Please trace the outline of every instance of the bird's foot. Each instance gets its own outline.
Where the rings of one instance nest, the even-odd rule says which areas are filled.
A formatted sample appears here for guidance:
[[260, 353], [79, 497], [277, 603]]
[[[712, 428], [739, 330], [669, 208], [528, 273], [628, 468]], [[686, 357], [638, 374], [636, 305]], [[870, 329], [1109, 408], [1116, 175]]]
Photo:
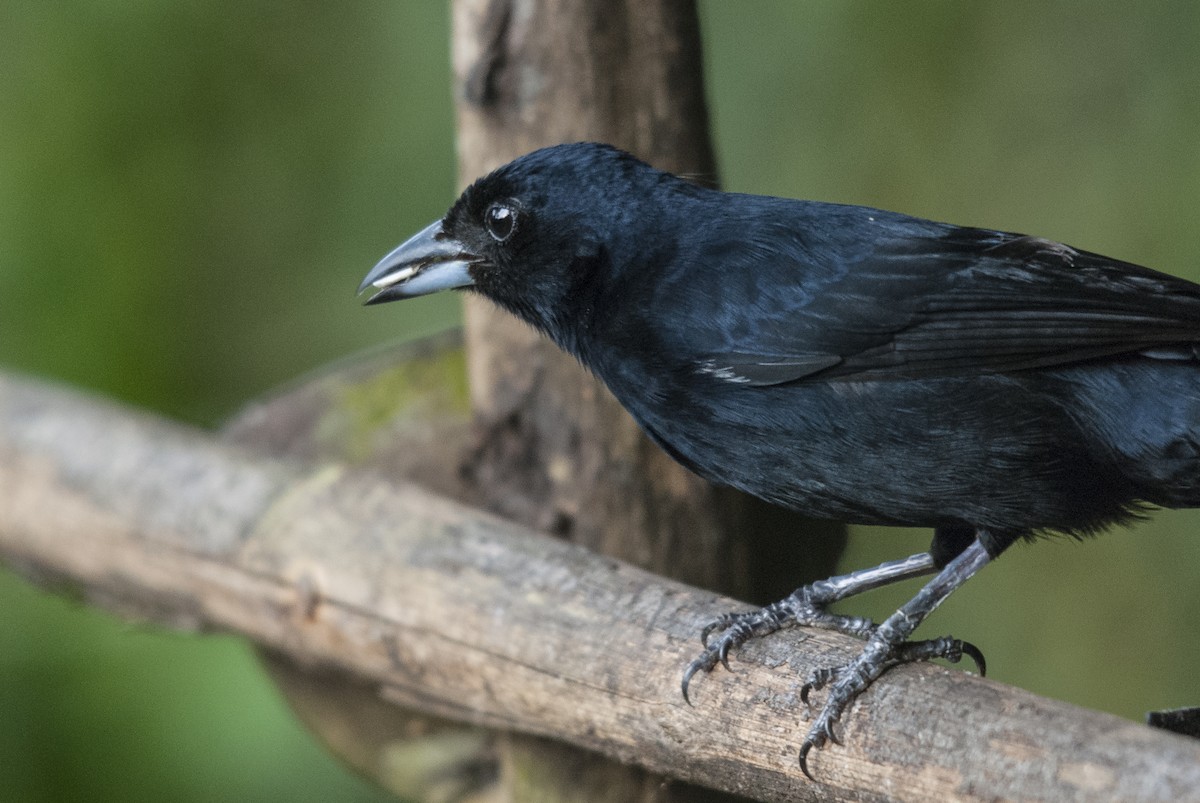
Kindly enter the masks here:
[[[907, 640], [924, 619], [957, 588], [991, 560], [985, 531], [978, 531], [976, 538], [939, 569], [932, 555], [924, 553], [802, 587], [786, 599], [758, 611], [725, 615], [706, 626], [701, 634], [705, 649], [686, 669], [681, 683], [686, 701], [689, 681], [698, 671], [711, 671], [719, 662], [728, 666], [728, 652], [751, 639], [796, 624], [832, 629], [867, 640], [858, 656], [844, 666], [814, 671], [800, 691], [801, 700], [807, 707], [810, 691], [829, 687], [828, 695], [799, 752], [799, 764], [805, 775], [812, 779], [806, 760], [813, 749], [837, 740], [833, 727], [855, 699], [888, 669], [899, 664], [939, 657], [956, 663], [965, 655], [973, 659], [981, 675], [986, 671], [983, 656], [975, 646], [950, 637], [916, 642]], [[911, 600], [878, 625], [868, 619], [829, 614], [828, 604], [887, 584], [936, 572], [934, 576]], [[723, 633], [711, 644], [708, 637], [720, 629]]]
[[913, 642], [890, 643], [878, 627], [857, 657], [843, 666], [815, 669], [801, 689], [800, 696], [803, 703], [808, 706], [810, 692], [830, 687], [825, 702], [812, 724], [799, 752], [800, 767], [806, 776], [815, 781], [807, 765], [807, 758], [813, 748], [821, 749], [829, 742], [840, 743], [833, 728], [855, 699], [888, 669], [901, 664], [940, 658], [956, 663], [965, 655], [974, 661], [981, 675], [986, 673], [986, 663], [980, 650], [970, 643], [949, 637]]
[[[832, 630], [859, 638], [869, 638], [877, 627], [871, 619], [829, 613], [826, 608], [836, 597], [836, 591], [827, 580], [802, 587], [785, 599], [755, 611], [727, 613], [706, 625], [700, 633], [704, 650], [685, 670], [681, 685], [684, 698], [689, 702], [688, 690], [691, 679], [697, 672], [709, 672], [719, 663], [729, 670], [728, 656], [730, 652], [752, 639], [773, 633], [783, 628], [800, 625]], [[722, 630], [720, 637], [710, 642], [710, 635]]]

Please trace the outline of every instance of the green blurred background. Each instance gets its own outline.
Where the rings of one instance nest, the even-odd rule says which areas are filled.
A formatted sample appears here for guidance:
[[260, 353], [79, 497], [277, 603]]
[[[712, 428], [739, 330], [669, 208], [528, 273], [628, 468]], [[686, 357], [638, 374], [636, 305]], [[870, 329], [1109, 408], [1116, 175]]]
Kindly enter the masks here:
[[[447, 9], [436, 3], [61, 0], [0, 6], [0, 369], [50, 377], [205, 426], [217, 424], [249, 399], [305, 371], [380, 341], [419, 336], [457, 323], [456, 299], [446, 296], [364, 311], [352, 292], [367, 268], [403, 237], [443, 213], [455, 190]], [[1200, 280], [1200, 4], [1007, 3], [701, 3], [712, 114], [723, 182], [729, 189], [874, 205], [949, 221], [1029, 232]], [[0, 800], [371, 800], [380, 794], [339, 766], [297, 725], [243, 643], [231, 638], [180, 636], [131, 626], [0, 575]], [[1146, 710], [1200, 703], [1200, 516], [1162, 512], [1146, 523], [1083, 545], [1061, 540], [1015, 549], [940, 609], [923, 632], [968, 637], [985, 649], [994, 678], [1138, 720]], [[843, 563], [853, 568], [926, 548], [928, 533], [857, 531]], [[911, 587], [872, 596], [853, 610], [883, 615], [912, 593]]]

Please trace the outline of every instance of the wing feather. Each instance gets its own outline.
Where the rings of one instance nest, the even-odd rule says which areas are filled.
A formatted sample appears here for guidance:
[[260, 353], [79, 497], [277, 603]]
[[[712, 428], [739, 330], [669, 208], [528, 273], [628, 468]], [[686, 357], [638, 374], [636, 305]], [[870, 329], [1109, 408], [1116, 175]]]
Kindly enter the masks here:
[[[752, 385], [767, 385], [808, 379], [895, 379], [1025, 370], [1125, 354], [1176, 359], [1197, 353], [1193, 345], [1200, 342], [1200, 286], [1128, 263], [1040, 239], [985, 230], [946, 227], [942, 236], [908, 236], [882, 240], [877, 248], [834, 271], [803, 264], [770, 274], [784, 286], [764, 290], [773, 300], [768, 313], [740, 328], [728, 348], [711, 351], [702, 362], [731, 381]], [[789, 275], [804, 275], [836, 276], [816, 290], [801, 279], [798, 287], [788, 287]], [[803, 302], [790, 306], [785, 302], [790, 292]]]

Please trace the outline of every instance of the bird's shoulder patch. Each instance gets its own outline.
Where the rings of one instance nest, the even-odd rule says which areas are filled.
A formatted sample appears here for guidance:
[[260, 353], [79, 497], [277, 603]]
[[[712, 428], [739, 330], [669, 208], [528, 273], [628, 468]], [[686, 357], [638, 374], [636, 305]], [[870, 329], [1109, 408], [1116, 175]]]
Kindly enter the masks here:
[[771, 355], [736, 352], [728, 352], [712, 355], [701, 360], [696, 365], [696, 372], [728, 382], [750, 386], [766, 386], [782, 384], [801, 379], [838, 364], [843, 360], [840, 356], [831, 354], [809, 354]]
[[1027, 235], [1014, 236], [984, 250], [984, 254], [991, 256], [1000, 256], [1027, 263], [1038, 261], [1056, 261], [1067, 267], [1073, 266], [1080, 252], [1074, 248], [1062, 243], [1044, 238]]

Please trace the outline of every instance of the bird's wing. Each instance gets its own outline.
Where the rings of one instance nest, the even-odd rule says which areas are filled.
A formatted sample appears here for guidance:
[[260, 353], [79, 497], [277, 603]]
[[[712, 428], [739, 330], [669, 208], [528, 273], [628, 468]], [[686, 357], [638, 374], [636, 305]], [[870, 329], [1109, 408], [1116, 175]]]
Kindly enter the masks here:
[[884, 237], [819, 287], [799, 290], [784, 279], [775, 292], [799, 299], [793, 307], [778, 301], [765, 305], [769, 311], [699, 360], [696, 370], [746, 385], [769, 385], [805, 379], [892, 379], [1001, 372], [1059, 365], [1106, 356], [1141, 352], [1153, 357], [1194, 359], [1200, 338], [1200, 287], [1177, 278], [1045, 240], [984, 230], [947, 228], [941, 236]]

